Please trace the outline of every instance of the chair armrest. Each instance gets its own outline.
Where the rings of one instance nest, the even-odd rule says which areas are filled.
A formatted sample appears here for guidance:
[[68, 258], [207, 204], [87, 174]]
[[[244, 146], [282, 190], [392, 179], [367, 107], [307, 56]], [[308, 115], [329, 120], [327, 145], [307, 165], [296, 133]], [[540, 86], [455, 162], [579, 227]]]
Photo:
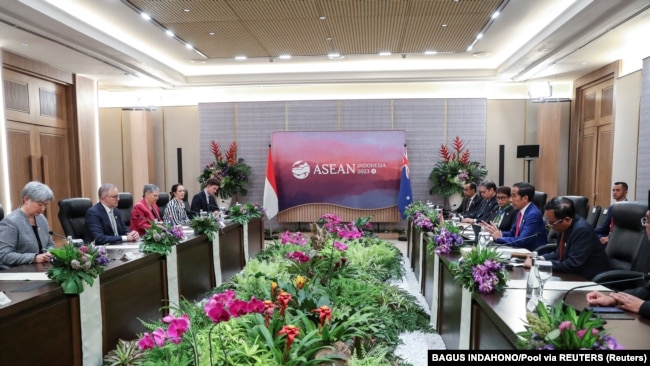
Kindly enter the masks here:
[[557, 246], [558, 245], [554, 243], [550, 243], [538, 247], [534, 250], [537, 252], [538, 256], [543, 256], [543, 254], [553, 252], [556, 250]]
[[623, 290], [638, 287], [644, 284], [645, 282], [644, 276], [646, 275], [642, 272], [627, 270], [611, 270], [599, 274], [594, 277], [592, 281], [603, 285], [607, 285], [607, 287], [617, 290]]

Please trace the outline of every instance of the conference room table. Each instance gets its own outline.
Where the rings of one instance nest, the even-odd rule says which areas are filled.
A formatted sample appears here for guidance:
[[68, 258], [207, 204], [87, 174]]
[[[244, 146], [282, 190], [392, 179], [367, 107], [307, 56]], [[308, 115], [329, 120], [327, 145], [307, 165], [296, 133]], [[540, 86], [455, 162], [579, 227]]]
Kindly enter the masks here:
[[[0, 272], [0, 289], [12, 302], [0, 306], [0, 343], [4, 348], [13, 352], [0, 352], [0, 365], [41, 364], [47, 358], [47, 364], [76, 365], [93, 364], [88, 359], [88, 345], [84, 343], [87, 335], [82, 336], [84, 325], [96, 319], [102, 349], [94, 351], [102, 356], [115, 347], [120, 339], [130, 340], [136, 338], [137, 334], [148, 331], [140, 321], [155, 322], [168, 313], [167, 307], [173, 299], [185, 298], [196, 301], [205, 297], [213, 288], [230, 279], [243, 268], [247, 260], [263, 249], [263, 224], [261, 219], [254, 219], [245, 225], [230, 223], [220, 231], [217, 239], [213, 243], [204, 235], [196, 235], [192, 232], [185, 232], [187, 238], [174, 247], [175, 260], [171, 264], [169, 257], [153, 253], [140, 253], [137, 242], [106, 246], [110, 260], [105, 270], [96, 281], [97, 291], [96, 309], [84, 307], [79, 295], [65, 295], [59, 285], [42, 277], [50, 264], [34, 264], [18, 266]], [[93, 291], [87, 288], [84, 293]]]

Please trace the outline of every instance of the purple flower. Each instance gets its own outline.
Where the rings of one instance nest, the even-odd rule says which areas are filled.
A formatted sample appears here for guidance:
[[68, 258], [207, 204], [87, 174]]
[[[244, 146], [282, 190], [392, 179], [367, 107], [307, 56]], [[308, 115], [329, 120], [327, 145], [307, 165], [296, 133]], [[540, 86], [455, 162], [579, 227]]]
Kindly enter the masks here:
[[304, 263], [309, 262], [310, 258], [306, 253], [299, 251], [295, 251], [293, 252], [285, 254], [287, 258], [291, 259], [300, 263]]
[[347, 250], [348, 246], [346, 244], [336, 241], [334, 241], [333, 246], [340, 251], [344, 251]]

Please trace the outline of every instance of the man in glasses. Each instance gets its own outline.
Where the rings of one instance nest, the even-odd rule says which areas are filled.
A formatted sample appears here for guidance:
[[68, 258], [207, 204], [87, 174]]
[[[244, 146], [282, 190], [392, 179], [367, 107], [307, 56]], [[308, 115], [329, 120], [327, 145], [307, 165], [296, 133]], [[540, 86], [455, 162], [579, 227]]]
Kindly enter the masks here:
[[128, 230], [122, 219], [120, 212], [117, 208], [119, 197], [118, 188], [112, 184], [102, 184], [98, 190], [99, 202], [95, 205], [87, 210], [85, 217], [85, 236], [84, 241], [89, 242], [94, 241], [96, 245], [105, 245], [114, 243], [139, 240], [139, 234], [135, 231], [128, 232]]
[[[616, 292], [606, 295], [598, 291], [591, 292], [586, 295], [587, 301], [590, 306], [615, 306], [630, 312], [637, 313], [646, 318], [650, 318], [650, 282], [644, 286], [620, 292]], [[647, 224], [650, 217], [650, 210], [648, 210], [645, 217], [641, 218], [641, 223], [645, 228], [648, 239], [650, 240], [650, 225]], [[650, 208], [650, 190], [648, 193], [648, 203]]]
[[[595, 276], [610, 269], [610, 263], [604, 248], [600, 243], [591, 226], [581, 216], [576, 214], [573, 201], [565, 197], [553, 197], [545, 206], [545, 215], [547, 222], [547, 227], [558, 232], [558, 244], [554, 253], [543, 254], [543, 259], [552, 262], [553, 272], [572, 273], [590, 280]], [[532, 260], [528, 257], [524, 263], [524, 268], [530, 268]]]

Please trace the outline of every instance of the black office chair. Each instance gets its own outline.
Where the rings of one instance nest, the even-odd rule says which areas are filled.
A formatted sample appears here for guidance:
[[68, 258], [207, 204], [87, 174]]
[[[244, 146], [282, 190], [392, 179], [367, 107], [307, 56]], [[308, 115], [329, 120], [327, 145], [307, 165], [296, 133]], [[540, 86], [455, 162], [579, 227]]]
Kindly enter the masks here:
[[588, 214], [586, 218], [586, 221], [594, 228], [596, 228], [597, 223], [601, 214], [602, 209], [600, 206], [596, 205], [590, 209]]
[[130, 224], [131, 213], [133, 206], [133, 195], [129, 192], [119, 192], [119, 199], [117, 207], [120, 211], [123, 221], [128, 228]]
[[607, 219], [607, 214], [611, 206], [610, 207], [601, 209], [600, 216], [599, 214], [598, 219], [595, 227], [598, 227], [602, 225]]
[[588, 215], [589, 211], [589, 209], [588, 198], [583, 196], [563, 196], [573, 201], [575, 210], [575, 213], [586, 219]]
[[4, 217], [4, 210], [2, 205], [0, 203], [0, 222]]
[[72, 236], [73, 239], [84, 239], [85, 221], [85, 216], [86, 212], [92, 205], [91, 199], [87, 198], [68, 198], [58, 201], [59, 207], [58, 217], [64, 232], [66, 236]]
[[605, 250], [609, 258], [613, 270], [602, 273], [594, 277], [593, 281], [599, 283], [616, 280], [628, 279], [628, 281], [607, 286], [617, 291], [640, 286], [645, 283], [642, 278], [648, 271], [650, 264], [650, 243], [640, 221], [648, 209], [647, 202], [621, 202], [616, 204], [616, 208], [613, 212], [614, 227]]
[[544, 207], [546, 203], [547, 199], [547, 193], [539, 191], [535, 191], [533, 200], [533, 204], [535, 204], [538, 209], [543, 213], [544, 211]]
[[170, 199], [170, 194], [166, 192], [159, 192], [159, 195], [157, 200], [156, 203], [159, 209], [160, 214], [161, 218], [164, 217], [164, 213], [167, 205]]

